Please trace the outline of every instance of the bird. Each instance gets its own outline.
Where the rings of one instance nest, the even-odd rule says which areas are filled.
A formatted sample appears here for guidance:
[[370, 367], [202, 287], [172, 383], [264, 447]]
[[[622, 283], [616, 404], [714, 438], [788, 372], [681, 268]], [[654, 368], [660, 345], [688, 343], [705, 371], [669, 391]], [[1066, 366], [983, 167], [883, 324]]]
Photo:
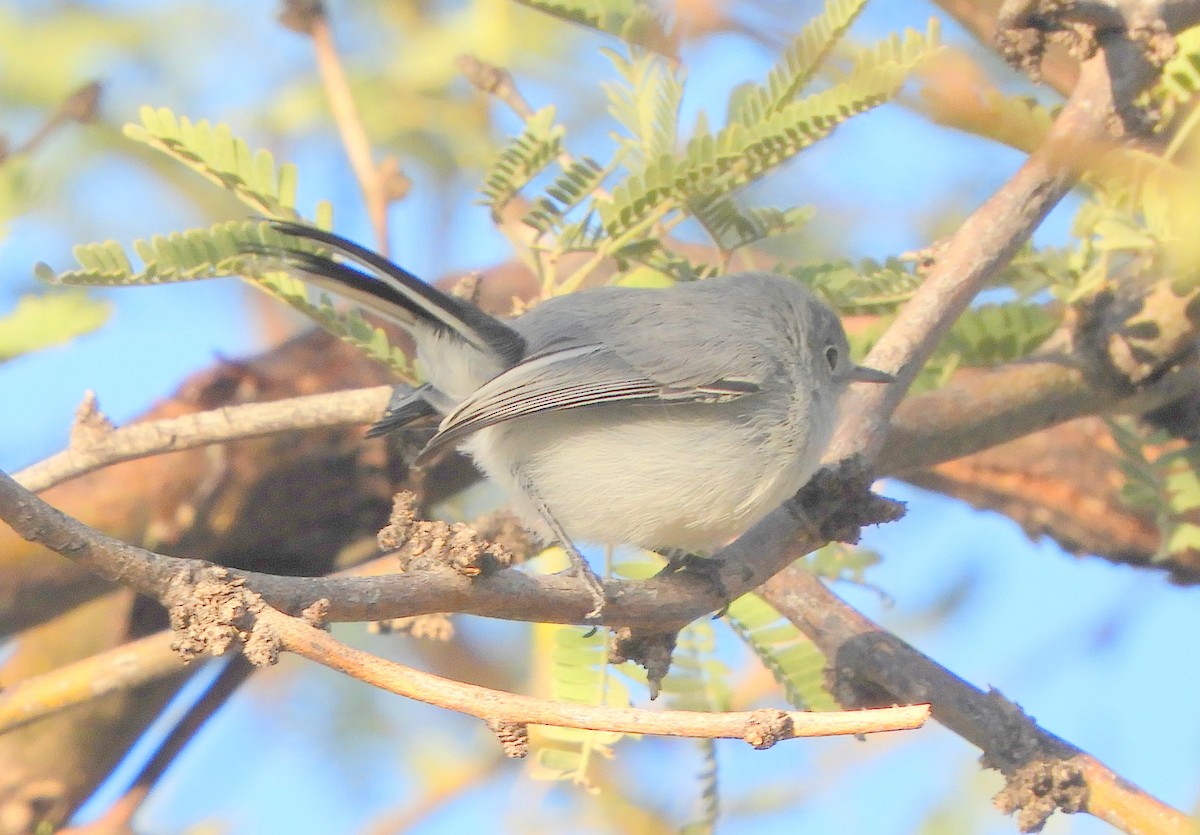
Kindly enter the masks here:
[[366, 433], [373, 438], [431, 418], [440, 422], [415, 462], [421, 466], [450, 448], [460, 448], [504, 492], [525, 528], [544, 543], [562, 545], [595, 604], [588, 618], [598, 617], [605, 602], [603, 586], [576, 545], [635, 546], [670, 555], [709, 553], [739, 536], [809, 482], [834, 430], [838, 399], [851, 382], [889, 383], [892, 375], [854, 364], [841, 321], [833, 310], [796, 279], [757, 270], [677, 283], [667, 288], [600, 286], [546, 299], [515, 318], [498, 319], [466, 300], [442, 292], [383, 256], [334, 233], [297, 222], [274, 220], [268, 224], [285, 237], [283, 244], [247, 244], [241, 249], [408, 331], [428, 380], [415, 389], [398, 388], [382, 417]]

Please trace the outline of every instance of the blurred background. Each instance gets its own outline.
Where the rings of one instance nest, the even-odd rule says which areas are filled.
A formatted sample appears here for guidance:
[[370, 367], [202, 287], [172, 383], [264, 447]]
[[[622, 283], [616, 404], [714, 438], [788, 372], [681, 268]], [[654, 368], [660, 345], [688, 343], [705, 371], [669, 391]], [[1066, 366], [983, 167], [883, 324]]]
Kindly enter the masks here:
[[[308, 39], [278, 25], [273, 3], [12, 0], [0, 6], [0, 129], [13, 147], [33, 136], [64, 97], [91, 80], [103, 84], [95, 121], [58, 130], [38, 146], [0, 217], [0, 316], [38, 287], [30, 269], [36, 260], [67, 270], [74, 243], [146, 237], [245, 215], [244, 208], [185, 169], [121, 137], [144, 104], [229, 124], [237, 136], [299, 166], [299, 210], [331, 200], [339, 232], [369, 245], [372, 227], [328, 110]], [[1032, 542], [1008, 519], [888, 480], [876, 489], [909, 505], [903, 521], [867, 532], [864, 544], [883, 558], [866, 573], [869, 588], [840, 583], [835, 589], [871, 617], [978, 687], [996, 687], [1051, 730], [1175, 807], [1195, 812], [1200, 802], [1199, 609], [1194, 590], [1171, 585], [1159, 574], [1066, 555], [1050, 542]], [[134, 820], [143, 832], [669, 832], [695, 817], [701, 759], [694, 744], [677, 740], [626, 740], [600, 769], [602, 792], [533, 778], [527, 763], [502, 760], [490, 733], [477, 722], [380, 692], [290, 656], [252, 678], [183, 749]], [[513, 251], [476, 199], [480, 178], [501, 140], [521, 129], [511, 111], [471, 90], [454, 65], [465, 52], [509, 69], [533, 108], [555, 103], [573, 153], [608, 158], [613, 128], [598, 84], [615, 76], [600, 50], [616, 41], [501, 0], [451, 2], [334, 2], [327, 5], [332, 29], [377, 156], [393, 154], [412, 187], [388, 212], [392, 258], [428, 279], [506, 262]], [[76, 404], [88, 389], [118, 425], [139, 415], [217, 359], [250, 357], [307, 324], [236, 278], [91, 292], [109, 311], [104, 325], [72, 342], [0, 363], [0, 468], [12, 472], [64, 447]], [[932, 124], [915, 108], [919, 79], [901, 100], [856, 118], [751, 191], [758, 202], [818, 208], [807, 230], [774, 245], [781, 258], [886, 257], [925, 247], [948, 231], [1020, 166], [1021, 153]], [[796, 740], [759, 753], [735, 741], [716, 744], [724, 832], [993, 833], [1016, 828], [989, 805], [1001, 778], [980, 770], [975, 749], [935, 724], [920, 731], [873, 739]], [[765, 76], [783, 42], [822, 4], [680, 0], [677, 14], [694, 25], [680, 51], [688, 75], [681, 124], [690, 126], [701, 108], [719, 122], [732, 87]], [[420, 667], [536, 690], [538, 628], [460, 617], [452, 644], [338, 626], [341, 639]], [[943, 40], [1001, 89], [1056, 102], [1054, 92], [1027, 84], [930, 2], [871, 3], [848, 36], [861, 44], [943, 17]], [[718, 656], [733, 670], [741, 708], [782, 704], [769, 676], [731, 633], [715, 623]], [[86, 823], [119, 796], [152, 744], [136, 750], [76, 819]], [[1036, 233], [1037, 245], [1065, 244], [1077, 203], [1069, 198]], [[1110, 831], [1095, 819], [1059, 815], [1044, 830], [1051, 833]], [[171, 703], [176, 715], [199, 696], [213, 669], [196, 676]]]

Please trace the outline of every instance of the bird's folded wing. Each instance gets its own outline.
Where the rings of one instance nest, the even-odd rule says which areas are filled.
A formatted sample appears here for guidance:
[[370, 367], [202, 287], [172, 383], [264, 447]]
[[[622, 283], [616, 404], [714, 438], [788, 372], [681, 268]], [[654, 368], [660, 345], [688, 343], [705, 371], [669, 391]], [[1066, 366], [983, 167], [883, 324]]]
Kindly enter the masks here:
[[758, 384], [747, 380], [719, 379], [700, 385], [681, 387], [651, 379], [637, 371], [602, 344], [592, 343], [547, 352], [531, 358], [502, 373], [478, 389], [443, 420], [438, 432], [420, 455], [423, 459], [485, 427], [530, 415], [619, 402], [696, 403], [729, 401], [759, 391]]

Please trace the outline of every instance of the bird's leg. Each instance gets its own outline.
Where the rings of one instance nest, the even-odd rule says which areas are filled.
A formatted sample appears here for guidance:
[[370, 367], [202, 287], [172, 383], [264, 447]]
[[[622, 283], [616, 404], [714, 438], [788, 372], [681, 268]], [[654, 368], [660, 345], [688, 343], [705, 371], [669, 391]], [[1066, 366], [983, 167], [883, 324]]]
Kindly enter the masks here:
[[550, 529], [557, 541], [566, 552], [576, 575], [583, 581], [594, 603], [594, 607], [584, 618], [590, 620], [600, 615], [606, 602], [605, 595], [601, 580], [596, 574], [528, 480], [519, 471], [515, 474], [523, 492], [532, 503], [540, 516]]

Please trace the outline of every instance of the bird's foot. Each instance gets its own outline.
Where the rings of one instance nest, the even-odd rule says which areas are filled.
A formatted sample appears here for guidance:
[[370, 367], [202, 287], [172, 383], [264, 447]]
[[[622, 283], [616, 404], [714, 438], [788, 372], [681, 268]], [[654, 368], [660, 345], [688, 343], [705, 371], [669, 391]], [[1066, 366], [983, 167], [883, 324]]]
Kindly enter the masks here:
[[713, 593], [724, 603], [714, 615], [714, 619], [725, 616], [732, 598], [721, 575], [722, 568], [727, 564], [725, 560], [702, 556], [692, 553], [675, 551], [665, 554], [668, 560], [666, 565], [654, 576], [664, 576], [672, 574], [682, 574], [694, 577], [708, 584]]
[[593, 609], [585, 616], [585, 620], [589, 621], [599, 618], [601, 614], [606, 601], [605, 593], [601, 579], [585, 560], [581, 557], [579, 561], [573, 561], [572, 571], [584, 584], [594, 604]]

